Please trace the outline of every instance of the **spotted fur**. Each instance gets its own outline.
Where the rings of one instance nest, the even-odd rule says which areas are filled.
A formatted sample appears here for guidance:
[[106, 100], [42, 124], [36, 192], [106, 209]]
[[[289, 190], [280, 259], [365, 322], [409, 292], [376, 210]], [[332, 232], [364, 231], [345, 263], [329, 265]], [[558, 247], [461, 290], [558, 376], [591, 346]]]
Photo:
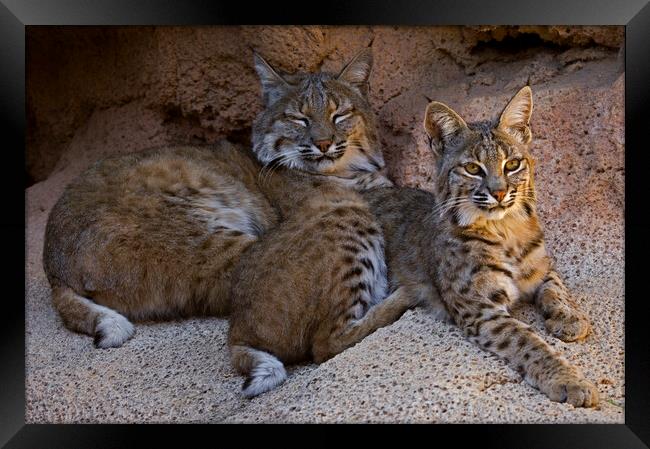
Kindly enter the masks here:
[[383, 235], [363, 198], [356, 190], [391, 185], [381, 172], [383, 160], [377, 141], [374, 120], [365, 98], [365, 86], [371, 61], [369, 52], [362, 52], [336, 77], [330, 74], [300, 75], [281, 77], [262, 60], [258, 59], [258, 69], [266, 91], [267, 111], [258, 118], [255, 125], [254, 152], [271, 167], [263, 177], [262, 185], [283, 218], [281, 223], [257, 242], [243, 255], [233, 273], [232, 314], [230, 320], [229, 341], [233, 366], [246, 377], [243, 387], [245, 396], [253, 396], [276, 387], [285, 378], [260, 367], [278, 359], [282, 364], [311, 360], [320, 363], [359, 341], [377, 328], [390, 324], [417, 302], [400, 290], [387, 297], [387, 280]]
[[412, 296], [427, 297], [438, 309], [442, 309], [479, 346], [502, 357], [515, 367], [530, 384], [538, 388], [554, 401], [566, 401], [576, 406], [594, 407], [598, 402], [598, 389], [528, 326], [510, 316], [509, 307], [518, 300], [533, 301], [545, 319], [547, 329], [555, 336], [565, 341], [574, 341], [586, 337], [590, 329], [587, 317], [577, 309], [545, 250], [543, 233], [537, 216], [533, 175], [533, 161], [528, 148], [531, 138], [528, 122], [532, 111], [532, 95], [529, 87], [524, 87], [508, 104], [497, 123], [479, 123], [468, 126], [456, 113], [441, 103], [433, 102], [426, 109], [425, 127], [437, 160], [437, 177], [434, 194], [414, 189], [379, 189], [365, 194], [380, 221], [387, 241], [387, 258], [391, 273], [391, 285], [407, 288]]
[[[348, 188], [363, 188], [368, 185], [391, 185], [381, 172], [383, 163], [373, 116], [368, 105], [366, 91], [372, 58], [368, 50], [354, 58], [339, 75], [300, 73], [282, 78], [259, 57], [255, 57], [266, 105], [257, 120], [253, 134], [254, 153], [223, 141], [211, 146], [180, 146], [164, 147], [106, 159], [97, 163], [69, 185], [50, 213], [47, 224], [43, 257], [44, 268], [53, 289], [53, 302], [67, 328], [94, 336], [97, 347], [119, 346], [134, 334], [130, 320], [163, 320], [195, 315], [228, 315], [230, 308], [233, 268], [243, 253], [264, 234], [292, 215], [296, 206], [294, 190], [321, 195], [315, 186], [331, 179]], [[375, 254], [376, 279], [364, 271], [359, 278], [377, 291], [369, 292], [368, 304], [379, 297], [386, 280], [379, 275], [383, 262], [383, 250]], [[287, 121], [292, 108], [298, 108], [311, 122], [306, 128]], [[328, 153], [321, 153], [312, 139], [325, 139], [330, 131], [334, 144]], [[289, 182], [294, 170], [309, 175]]]
[[[124, 321], [163, 320], [195, 315], [225, 315], [229, 312], [230, 272], [241, 253], [279, 220], [277, 213], [257, 186], [259, 165], [249, 153], [225, 142], [212, 146], [201, 147], [191, 146], [165, 147], [107, 159], [96, 164], [69, 185], [50, 213], [46, 229], [43, 258], [44, 268], [51, 285], [54, 304], [68, 329], [94, 336], [97, 347], [120, 346], [133, 334], [132, 326], [118, 326], [119, 320], [102, 320], [106, 316], [119, 315]], [[104, 334], [120, 335], [125, 338], [112, 338], [110, 346], [102, 344]]]

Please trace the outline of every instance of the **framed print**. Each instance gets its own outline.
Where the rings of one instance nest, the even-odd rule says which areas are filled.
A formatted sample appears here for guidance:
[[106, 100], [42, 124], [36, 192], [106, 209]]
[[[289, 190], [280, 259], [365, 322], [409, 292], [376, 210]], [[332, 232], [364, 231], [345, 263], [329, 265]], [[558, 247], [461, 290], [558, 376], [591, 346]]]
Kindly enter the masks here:
[[[123, 447], [138, 440], [190, 432], [167, 424], [304, 423], [423, 423], [415, 431], [457, 435], [459, 423], [469, 439], [496, 447], [647, 447], [650, 443], [643, 278], [647, 223], [643, 206], [644, 137], [650, 68], [647, 61], [650, 8], [643, 0], [619, 3], [451, 2], [339, 2], [315, 14], [294, 3], [255, 6], [222, 2], [51, 2], [2, 0], [0, 6], [4, 150], [25, 170], [6, 170], [5, 228], [7, 305], [4, 315], [0, 442], [10, 447]], [[24, 258], [24, 284], [14, 260]], [[213, 426], [192, 426], [192, 431], [213, 433]]]

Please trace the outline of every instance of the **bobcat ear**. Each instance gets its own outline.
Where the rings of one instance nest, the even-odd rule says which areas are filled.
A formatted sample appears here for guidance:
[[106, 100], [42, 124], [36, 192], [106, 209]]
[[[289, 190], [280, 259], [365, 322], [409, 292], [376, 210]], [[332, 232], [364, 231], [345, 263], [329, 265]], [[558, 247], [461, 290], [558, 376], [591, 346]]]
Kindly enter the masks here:
[[502, 113], [499, 120], [498, 129], [514, 138], [518, 143], [527, 144], [532, 140], [532, 135], [529, 124], [533, 106], [532, 92], [529, 86], [525, 86], [512, 98]]
[[261, 57], [258, 53], [254, 52], [254, 61], [255, 69], [260, 79], [262, 87], [262, 93], [264, 102], [268, 107], [283, 96], [286, 92], [289, 86], [287, 82], [272, 68], [268, 62]]
[[364, 96], [368, 94], [368, 80], [371, 72], [373, 61], [372, 52], [370, 48], [366, 48], [358, 53], [342, 70], [338, 76], [337, 79], [348, 83], [360, 90]]
[[468, 129], [467, 125], [463, 119], [455, 112], [443, 103], [433, 101], [428, 104], [425, 113], [424, 124], [424, 128], [430, 140], [430, 144], [431, 148], [437, 155], [441, 154], [445, 147], [450, 145], [462, 135], [464, 131]]

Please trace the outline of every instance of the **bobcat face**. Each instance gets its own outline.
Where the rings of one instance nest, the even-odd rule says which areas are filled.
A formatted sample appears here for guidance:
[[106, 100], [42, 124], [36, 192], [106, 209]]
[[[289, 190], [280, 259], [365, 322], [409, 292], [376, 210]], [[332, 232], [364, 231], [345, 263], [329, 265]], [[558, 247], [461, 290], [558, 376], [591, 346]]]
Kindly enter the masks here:
[[535, 198], [531, 176], [533, 163], [529, 154], [497, 130], [477, 127], [471, 130], [465, 144], [457, 154], [451, 155], [442, 165], [446, 167], [442, 172], [447, 174], [447, 188], [452, 199], [457, 204], [456, 213], [459, 223], [465, 225], [473, 223], [480, 217], [486, 220], [502, 220], [507, 214], [520, 213], [527, 201]]
[[379, 171], [385, 164], [379, 147], [375, 122], [367, 100], [367, 82], [371, 65], [371, 53], [361, 52], [338, 76], [328, 73], [307, 74], [303, 73], [281, 76], [256, 54], [256, 68], [262, 81], [262, 90], [266, 107], [256, 120], [253, 131], [253, 148], [259, 160], [266, 165], [271, 164], [314, 173], [338, 176], [349, 178], [364, 173]]
[[455, 220], [460, 226], [468, 226], [479, 220], [497, 221], [509, 216], [519, 216], [524, 219], [530, 215], [535, 198], [533, 175], [534, 162], [528, 150], [531, 135], [528, 122], [533, 107], [529, 89], [525, 88], [510, 101], [496, 125], [485, 122], [468, 125], [453, 111], [441, 103], [433, 102], [428, 106], [425, 121], [425, 126], [438, 160], [438, 180], [437, 189], [441, 202], [440, 213], [452, 213]]

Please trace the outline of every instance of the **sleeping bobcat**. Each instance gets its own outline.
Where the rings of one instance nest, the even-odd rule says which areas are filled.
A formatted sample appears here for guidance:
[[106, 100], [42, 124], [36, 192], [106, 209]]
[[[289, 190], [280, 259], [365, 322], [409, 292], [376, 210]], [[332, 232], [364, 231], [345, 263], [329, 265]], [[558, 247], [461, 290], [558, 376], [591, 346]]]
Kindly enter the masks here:
[[[291, 217], [297, 207], [321, 207], [315, 199], [326, 198], [321, 205], [345, 216], [355, 215], [373, 230], [373, 219], [361, 196], [350, 189], [392, 185], [381, 173], [384, 163], [378, 140], [375, 120], [365, 95], [373, 57], [368, 49], [359, 54], [337, 75], [328, 73], [281, 75], [255, 54], [255, 65], [262, 83], [265, 107], [255, 120], [253, 131], [253, 152], [258, 159], [224, 141], [212, 147], [183, 146], [159, 148], [100, 161], [69, 185], [49, 215], [42, 262], [52, 288], [53, 303], [68, 329], [94, 336], [97, 348], [119, 347], [134, 334], [134, 328], [129, 320], [161, 320], [194, 315], [224, 315], [230, 312], [233, 268], [245, 252], [264, 235]], [[372, 253], [376, 272], [372, 272], [373, 300], [383, 299], [382, 285], [387, 284], [381, 234], [357, 237]], [[345, 238], [357, 228], [341, 229], [357, 220], [319, 220], [318, 215], [307, 224]], [[369, 270], [360, 261], [341, 257], [341, 270]], [[346, 251], [335, 245], [320, 249], [323, 256], [336, 257]], [[358, 295], [349, 292], [336, 300], [357, 299]], [[296, 266], [290, 276], [300, 278], [302, 267]], [[300, 231], [300, 219], [291, 221]]]
[[381, 224], [387, 244], [386, 254], [391, 286], [408, 290], [408, 294], [431, 302], [442, 316], [450, 316], [472, 341], [507, 360], [524, 376], [525, 380], [556, 401], [566, 401], [576, 406], [594, 407], [599, 401], [598, 390], [528, 326], [510, 316], [508, 309], [516, 300], [533, 301], [544, 317], [547, 329], [555, 336], [565, 341], [583, 339], [590, 331], [589, 321], [576, 307], [545, 251], [543, 233], [536, 214], [533, 175], [533, 161], [528, 148], [532, 137], [529, 125], [532, 108], [532, 94], [529, 87], [523, 87], [511, 100], [496, 123], [476, 123], [468, 126], [460, 116], [442, 103], [432, 102], [427, 107], [424, 124], [437, 160], [437, 177], [433, 194], [417, 189], [377, 189], [364, 194]]
[[246, 377], [243, 387], [243, 395], [251, 397], [273, 389], [283, 382], [287, 376], [284, 365], [305, 361], [321, 363], [353, 345], [378, 328], [394, 323], [408, 308], [418, 305], [418, 298], [405, 294], [400, 288], [387, 298], [387, 272], [384, 256], [384, 240], [380, 228], [363, 197], [356, 192], [332, 182], [318, 181], [310, 186], [302, 180], [306, 175], [296, 171], [275, 177], [271, 183], [286, 183], [286, 197], [277, 201], [291, 207], [291, 216], [256, 241], [242, 256], [233, 272], [232, 306], [228, 340], [233, 366]]
[[[383, 166], [374, 131], [374, 122], [365, 100], [370, 54], [365, 52], [338, 76], [357, 81], [342, 86], [332, 75], [323, 73], [282, 78], [269, 68], [262, 76], [267, 100], [274, 102], [256, 124], [257, 128], [268, 126], [264, 138], [267, 152], [255, 147], [261, 160], [273, 161], [277, 155], [271, 151], [288, 147], [282, 158], [286, 166], [263, 176], [262, 185], [283, 218], [282, 222], [255, 242], [240, 258], [232, 276], [232, 313], [230, 317], [229, 344], [233, 366], [244, 375], [243, 395], [251, 397], [278, 387], [287, 377], [284, 364], [310, 360], [320, 363], [353, 345], [378, 328], [392, 323], [407, 309], [415, 305], [414, 298], [397, 291], [388, 297], [383, 235], [364, 198], [348, 187], [360, 189], [392, 185], [379, 171]], [[306, 130], [314, 135], [313, 140], [323, 154], [315, 153], [308, 142], [295, 143]], [[336, 168], [336, 176], [313, 175], [314, 171], [333, 174]]]

